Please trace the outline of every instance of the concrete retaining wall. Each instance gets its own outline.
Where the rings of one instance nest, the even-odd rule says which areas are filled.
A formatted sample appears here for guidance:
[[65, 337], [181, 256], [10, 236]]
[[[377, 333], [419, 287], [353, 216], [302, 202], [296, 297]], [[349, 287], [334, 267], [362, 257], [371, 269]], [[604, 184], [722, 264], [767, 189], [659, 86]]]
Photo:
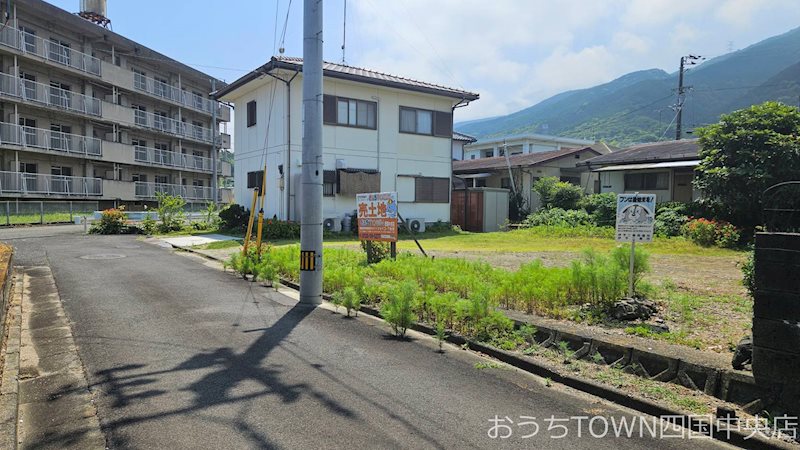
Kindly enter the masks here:
[[5, 330], [6, 314], [8, 307], [11, 288], [11, 281], [12, 259], [13, 252], [11, 247], [4, 244], [0, 243], [0, 342], [5, 335]]
[[797, 384], [800, 373], [800, 275], [800, 233], [758, 233], [756, 237], [755, 252], [755, 280], [753, 334], [753, 374], [758, 384], [770, 391], [771, 395], [764, 399], [766, 405], [778, 411], [785, 411], [794, 415], [800, 414], [800, 388]]

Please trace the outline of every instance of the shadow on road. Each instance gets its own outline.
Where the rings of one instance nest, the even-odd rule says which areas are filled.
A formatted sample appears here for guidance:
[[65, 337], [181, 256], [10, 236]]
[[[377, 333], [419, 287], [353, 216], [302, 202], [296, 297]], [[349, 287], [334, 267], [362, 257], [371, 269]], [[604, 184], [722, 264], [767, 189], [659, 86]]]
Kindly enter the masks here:
[[[304, 383], [290, 383], [282, 378], [280, 369], [263, 364], [268, 356], [314, 308], [306, 305], [296, 304], [267, 329], [243, 352], [238, 354], [228, 347], [195, 354], [171, 369], [141, 373], [131, 373], [146, 367], [141, 364], [132, 364], [101, 371], [95, 374], [102, 378], [93, 386], [102, 386], [104, 392], [113, 397], [112, 408], [123, 407], [133, 402], [166, 394], [165, 390], [153, 389], [133, 394], [125, 393], [129, 388], [146, 386], [157, 381], [159, 376], [173, 373], [198, 371], [212, 369], [210, 373], [179, 390], [192, 392], [194, 396], [190, 406], [103, 422], [105, 432], [111, 431], [111, 446], [126, 446], [127, 442], [120, 441], [119, 434], [112, 432], [123, 427], [138, 423], [157, 420], [172, 416], [192, 415], [229, 426], [239, 431], [259, 448], [275, 448], [269, 437], [249, 426], [244, 417], [245, 410], [241, 411], [235, 419], [223, 419], [202, 415], [203, 411], [214, 406], [239, 402], [270, 395], [277, 396], [284, 403], [294, 403], [305, 394], [321, 402], [330, 412], [349, 419], [355, 419], [357, 415], [325, 394]], [[53, 446], [73, 441], [85, 430], [64, 435], [56, 431], [44, 435], [40, 442], [32, 443], [35, 447]], [[231, 391], [245, 380], [254, 381], [262, 386], [263, 390], [235, 396]], [[60, 395], [68, 394], [69, 386]]]

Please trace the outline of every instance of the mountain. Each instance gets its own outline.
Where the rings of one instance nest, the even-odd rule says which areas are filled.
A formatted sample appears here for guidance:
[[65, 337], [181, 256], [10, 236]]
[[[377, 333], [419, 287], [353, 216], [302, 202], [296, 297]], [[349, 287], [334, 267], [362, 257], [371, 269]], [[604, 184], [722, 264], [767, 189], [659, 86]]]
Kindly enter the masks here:
[[[678, 79], [677, 72], [671, 74], [659, 69], [650, 69], [630, 73], [607, 83], [585, 89], [563, 92], [524, 109], [508, 115], [456, 123], [455, 130], [481, 138], [526, 133], [539, 133], [588, 139], [602, 140], [615, 145], [626, 145], [672, 137], [675, 133], [673, 106]], [[692, 87], [687, 95], [683, 112], [683, 130], [690, 132], [693, 128], [718, 121], [720, 114], [768, 100], [776, 100], [796, 105], [800, 93], [800, 27], [783, 34], [772, 37], [740, 50], [711, 59], [685, 72], [684, 85]]]

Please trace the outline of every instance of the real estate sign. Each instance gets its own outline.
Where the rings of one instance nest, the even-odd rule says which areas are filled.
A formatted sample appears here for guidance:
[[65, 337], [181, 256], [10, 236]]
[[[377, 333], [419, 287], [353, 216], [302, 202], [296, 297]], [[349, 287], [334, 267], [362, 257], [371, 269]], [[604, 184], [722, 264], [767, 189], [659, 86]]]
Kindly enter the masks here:
[[621, 242], [652, 242], [655, 217], [655, 208], [656, 196], [653, 194], [618, 194], [617, 198], [616, 231], [616, 241]]
[[397, 192], [383, 192], [381, 193], [373, 193], [357, 194], [356, 199], [358, 227], [359, 240], [392, 242], [396, 242], [398, 234], [398, 215]]

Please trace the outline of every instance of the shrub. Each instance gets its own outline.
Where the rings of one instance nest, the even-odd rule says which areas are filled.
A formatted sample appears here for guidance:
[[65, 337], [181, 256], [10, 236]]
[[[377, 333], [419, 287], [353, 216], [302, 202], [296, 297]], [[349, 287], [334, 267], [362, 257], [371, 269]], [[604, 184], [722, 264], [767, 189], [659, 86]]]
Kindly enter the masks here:
[[261, 259], [256, 266], [254, 271], [257, 278], [258, 279], [268, 283], [270, 285], [272, 285], [278, 281], [278, 271], [271, 257], [271, 247], [266, 247], [262, 249]]
[[272, 240], [285, 239], [283, 240], [300, 239], [300, 223], [287, 221], [282, 221], [275, 218], [270, 219], [265, 219], [263, 223], [262, 236], [265, 239]]
[[368, 264], [377, 264], [390, 256], [390, 243], [375, 241], [371, 241], [368, 245], [368, 241], [361, 241], [361, 247], [366, 252]]
[[157, 230], [157, 224], [151, 213], [147, 213], [142, 221], [141, 226], [143, 233], [150, 235], [154, 234]]
[[666, 237], [681, 236], [683, 227], [689, 219], [687, 216], [680, 213], [680, 209], [663, 209], [660, 211], [657, 210], [654, 226], [654, 231], [657, 236]]
[[602, 193], [600, 194], [593, 194], [583, 197], [578, 206], [584, 209], [590, 215], [597, 226], [614, 226], [616, 219], [616, 194], [612, 193]]
[[527, 201], [520, 191], [510, 193], [509, 198], [509, 219], [513, 222], [518, 222], [524, 219], [530, 212], [529, 208], [527, 206]]
[[408, 327], [413, 324], [415, 317], [412, 307], [417, 289], [414, 283], [407, 282], [400, 285], [398, 289], [390, 293], [388, 298], [382, 305], [381, 310], [381, 314], [386, 321], [390, 324], [395, 334], [400, 337], [404, 337]]
[[[634, 249], [634, 291], [645, 274], [650, 271], [649, 259], [649, 255], [641, 246]], [[619, 268], [626, 272], [626, 277], [630, 267], [630, 244], [624, 244], [616, 247], [611, 251], [611, 256]]]
[[750, 251], [747, 258], [741, 265], [741, 269], [743, 276], [742, 283], [745, 287], [751, 297], [754, 297], [755, 289], [754, 259], [754, 252]]
[[118, 208], [112, 208], [102, 211], [100, 220], [92, 225], [89, 233], [98, 234], [121, 234], [126, 229], [125, 222], [125, 216], [123, 211], [123, 207]]
[[238, 204], [231, 204], [220, 211], [218, 215], [219, 218], [222, 223], [223, 228], [231, 230], [245, 230], [249, 219], [249, 210]]
[[702, 218], [689, 220], [682, 228], [682, 233], [689, 239], [699, 245], [704, 246], [710, 246], [715, 245], [720, 247], [731, 248], [737, 246], [741, 237], [739, 230], [728, 222], [710, 220]]
[[214, 228], [219, 225], [219, 218], [218, 216], [219, 208], [216, 202], [208, 202], [204, 211], [204, 220], [207, 227], [206, 229]]
[[580, 186], [576, 186], [567, 182], [560, 181], [555, 177], [543, 177], [536, 181], [533, 186], [533, 190], [539, 194], [541, 205], [545, 208], [549, 208], [576, 209], [579, 201], [583, 195], [583, 191]]
[[543, 209], [529, 215], [522, 224], [526, 227], [545, 226], [554, 226], [573, 227], [589, 225], [594, 225], [592, 218], [586, 211], [580, 210], [566, 210], [559, 208], [552, 208], [550, 209]]
[[156, 195], [158, 202], [157, 211], [159, 216], [160, 222], [158, 226], [158, 230], [163, 233], [180, 230], [183, 226], [184, 220], [184, 213], [183, 209], [186, 204], [185, 200], [180, 196], [167, 195], [162, 192], [157, 192]]
[[359, 294], [353, 287], [346, 287], [345, 289], [334, 294], [333, 299], [333, 303], [346, 309], [346, 314], [349, 318], [351, 311], [355, 311], [356, 317], [361, 305], [361, 299]]

